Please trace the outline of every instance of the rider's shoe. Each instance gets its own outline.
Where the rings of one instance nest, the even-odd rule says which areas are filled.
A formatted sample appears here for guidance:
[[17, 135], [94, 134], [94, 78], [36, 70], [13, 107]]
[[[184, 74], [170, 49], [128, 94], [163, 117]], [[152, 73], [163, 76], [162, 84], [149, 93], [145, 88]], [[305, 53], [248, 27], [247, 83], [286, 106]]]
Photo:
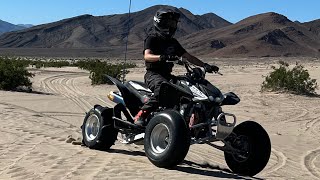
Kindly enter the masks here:
[[147, 117], [147, 112], [144, 110], [140, 110], [137, 114], [134, 119], [134, 124], [140, 126], [145, 126], [146, 122], [145, 121], [146, 115]]

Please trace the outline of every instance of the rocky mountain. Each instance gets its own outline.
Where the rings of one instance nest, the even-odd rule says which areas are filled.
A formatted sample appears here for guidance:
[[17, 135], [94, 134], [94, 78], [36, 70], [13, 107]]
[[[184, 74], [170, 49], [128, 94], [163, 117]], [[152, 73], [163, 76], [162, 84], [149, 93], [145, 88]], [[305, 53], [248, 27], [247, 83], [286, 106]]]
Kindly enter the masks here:
[[35, 26], [31, 24], [18, 24], [16, 25], [21, 26], [25, 28], [29, 28]]
[[[320, 57], [320, 38], [317, 34], [317, 21], [306, 25], [293, 22], [284, 16], [276, 13], [270, 12], [249, 17], [235, 24], [218, 29], [214, 29], [204, 30], [185, 36], [181, 42], [188, 49], [192, 52], [199, 55], [215, 57], [246, 57], [251, 56], [255, 57], [274, 56], [315, 56]], [[309, 25], [310, 28], [306, 27]]]
[[320, 36], [320, 19], [318, 19], [316, 20], [304, 23], [302, 24], [307, 27], [308, 27], [309, 31], [311, 31], [317, 35]]
[[2, 34], [6, 32], [21, 30], [21, 29], [25, 29], [26, 27], [18, 25], [16, 25], [9, 23], [5, 21], [0, 20], [0, 34]]
[[[232, 24], [220, 17], [212, 13], [200, 15], [195, 15], [186, 9], [170, 7], [181, 13], [181, 17], [176, 37], [185, 48], [194, 55], [205, 57], [257, 57], [280, 56], [297, 56], [320, 57], [320, 21], [317, 20], [305, 23], [293, 22], [283, 15], [272, 12], [255, 15], [244, 19], [234, 24]], [[144, 38], [152, 31], [152, 21], [154, 13], [163, 6], [159, 5], [150, 7], [141, 11], [131, 13], [130, 20], [127, 14], [118, 14], [103, 16], [98, 16], [84, 15], [55, 22], [32, 27], [24, 30], [6, 33], [0, 36], [0, 54], [9, 54], [28, 55], [40, 54], [43, 56], [72, 56], [83, 55], [88, 56], [123, 57], [128, 29], [128, 25], [130, 25], [130, 32], [128, 42], [128, 54], [132, 57], [137, 57], [141, 58]]]
[[[0, 47], [5, 47], [16, 48], [20, 47], [31, 48], [90, 48], [120, 46], [125, 43], [127, 35], [128, 25], [130, 25], [129, 45], [137, 44], [141, 44], [152, 28], [152, 21], [154, 13], [163, 6], [154, 6], [141, 11], [132, 13], [129, 20], [128, 14], [121, 14], [102, 16], [98, 16], [84, 15], [55, 22], [32, 27], [28, 29], [4, 34], [0, 38]], [[194, 32], [205, 29], [214, 29], [230, 25], [231, 23], [212, 13], [201, 15], [195, 15], [185, 9], [181, 8], [175, 10], [181, 13], [181, 20], [179, 29], [177, 32], [176, 37], [181, 37]]]

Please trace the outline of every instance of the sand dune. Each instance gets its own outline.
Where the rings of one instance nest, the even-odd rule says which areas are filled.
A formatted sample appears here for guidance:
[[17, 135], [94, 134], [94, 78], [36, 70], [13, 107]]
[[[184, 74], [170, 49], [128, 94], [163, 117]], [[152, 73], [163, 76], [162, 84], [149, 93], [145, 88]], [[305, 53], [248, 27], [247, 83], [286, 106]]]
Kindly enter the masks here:
[[[38, 93], [5, 92], [0, 90], [0, 120], [2, 124], [0, 128], [0, 179], [249, 179], [231, 173], [224, 161], [223, 152], [206, 145], [192, 145], [190, 150], [184, 162], [176, 168], [171, 170], [157, 168], [149, 162], [143, 151], [143, 146], [133, 145], [127, 145], [117, 142], [109, 152], [92, 150], [74, 143], [81, 140], [81, 126], [85, 112], [95, 104], [113, 106], [112, 102], [107, 99], [106, 94], [116, 87], [108, 85], [91, 86], [88, 72], [73, 68], [48, 68], [34, 71], [36, 75], [33, 79], [33, 88]], [[265, 127], [270, 136], [272, 144], [272, 154], [267, 167], [253, 179], [320, 179], [320, 143], [319, 139], [320, 125], [320, 98], [272, 93], [263, 93], [259, 92], [264, 75], [271, 71], [271, 63], [256, 61], [250, 64], [234, 64], [228, 65], [228, 62], [219, 62], [222, 71], [225, 76], [207, 75], [208, 79], [218, 86], [224, 92], [233, 91], [239, 95], [242, 101], [236, 106], [226, 106], [223, 110], [236, 114], [240, 122], [247, 120], [255, 120]], [[310, 62], [304, 64], [312, 77], [320, 81], [320, 62]], [[128, 75], [127, 79], [142, 80], [144, 68], [136, 68]], [[183, 73], [183, 68], [176, 68], [176, 74]]]

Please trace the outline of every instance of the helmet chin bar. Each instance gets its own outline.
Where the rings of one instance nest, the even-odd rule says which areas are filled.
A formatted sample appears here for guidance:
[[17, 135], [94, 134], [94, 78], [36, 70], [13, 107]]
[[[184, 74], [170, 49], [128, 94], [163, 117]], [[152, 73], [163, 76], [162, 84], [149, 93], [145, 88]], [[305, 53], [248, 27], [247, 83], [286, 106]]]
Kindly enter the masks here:
[[157, 34], [165, 38], [171, 38], [175, 35], [176, 29], [177, 28], [173, 29], [161, 29], [157, 27], [155, 27]]

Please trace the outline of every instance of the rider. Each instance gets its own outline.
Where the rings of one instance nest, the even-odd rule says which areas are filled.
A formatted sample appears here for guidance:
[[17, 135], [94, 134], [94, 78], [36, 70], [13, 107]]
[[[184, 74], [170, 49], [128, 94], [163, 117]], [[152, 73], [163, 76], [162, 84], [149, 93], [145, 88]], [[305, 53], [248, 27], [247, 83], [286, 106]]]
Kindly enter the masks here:
[[173, 66], [174, 65], [172, 61], [178, 60], [178, 57], [182, 57], [187, 59], [191, 63], [195, 65], [203, 67], [207, 72], [216, 72], [220, 69], [216, 66], [213, 66], [203, 62], [186, 51], [174, 37], [173, 37], [177, 29], [177, 25], [180, 17], [179, 13], [171, 9], [159, 9], [156, 13], [153, 19], [153, 25], [156, 33], [148, 35], [144, 42], [144, 51], [143, 51], [145, 62], [147, 72], [144, 77], [146, 83], [149, 89], [153, 91], [154, 95], [149, 100], [141, 109], [135, 117], [134, 122], [136, 125], [143, 126], [145, 125], [145, 118], [153, 111], [158, 107], [158, 101], [160, 86], [163, 82], [168, 82], [173, 76], [171, 74]]

